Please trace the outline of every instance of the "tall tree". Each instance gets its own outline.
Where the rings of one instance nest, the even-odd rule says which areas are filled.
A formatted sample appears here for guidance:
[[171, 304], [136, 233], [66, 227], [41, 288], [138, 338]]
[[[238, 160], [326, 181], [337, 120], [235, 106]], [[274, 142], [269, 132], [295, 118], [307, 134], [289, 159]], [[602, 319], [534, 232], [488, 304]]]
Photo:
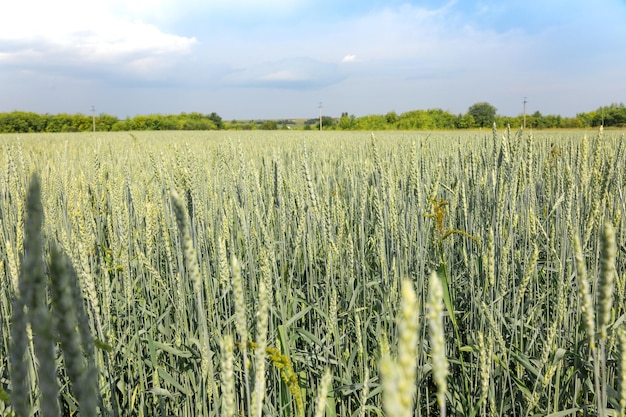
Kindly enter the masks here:
[[495, 120], [496, 113], [497, 109], [493, 106], [487, 102], [480, 102], [476, 103], [469, 107], [467, 114], [472, 116], [475, 122], [477, 127], [488, 127], [492, 125]]
[[215, 112], [213, 112], [207, 116], [208, 119], [213, 121], [218, 129], [222, 129], [224, 128], [224, 124], [222, 118]]
[[354, 115], [349, 115], [348, 112], [343, 112], [340, 119], [338, 123], [339, 128], [344, 130], [351, 129], [352, 129], [355, 123], [355, 119], [356, 119]]

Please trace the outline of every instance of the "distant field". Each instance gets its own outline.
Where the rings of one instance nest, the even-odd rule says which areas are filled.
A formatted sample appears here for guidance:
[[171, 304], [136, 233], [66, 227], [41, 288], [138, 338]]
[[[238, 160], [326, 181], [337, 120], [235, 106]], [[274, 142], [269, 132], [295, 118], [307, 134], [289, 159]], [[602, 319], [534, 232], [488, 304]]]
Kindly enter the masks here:
[[[98, 404], [98, 415], [151, 416], [371, 416], [442, 416], [442, 394], [449, 415], [622, 415], [626, 404], [626, 335], [623, 324], [626, 316], [626, 145], [622, 131], [549, 131], [531, 132], [478, 130], [423, 132], [219, 131], [0, 135], [0, 413], [49, 410], [59, 393], [61, 415], [87, 415]], [[326, 369], [333, 376], [323, 393], [326, 410], [318, 410], [318, 395]], [[43, 241], [37, 239], [35, 217], [43, 211]], [[36, 173], [41, 185], [41, 207], [30, 181]], [[442, 294], [433, 298], [433, 279], [442, 285]], [[446, 360], [437, 355], [440, 334]], [[443, 315], [443, 327], [437, 328], [438, 310]], [[69, 300], [66, 311], [56, 300]], [[77, 355], [67, 355], [76, 341]], [[72, 294], [74, 278], [80, 289]]]

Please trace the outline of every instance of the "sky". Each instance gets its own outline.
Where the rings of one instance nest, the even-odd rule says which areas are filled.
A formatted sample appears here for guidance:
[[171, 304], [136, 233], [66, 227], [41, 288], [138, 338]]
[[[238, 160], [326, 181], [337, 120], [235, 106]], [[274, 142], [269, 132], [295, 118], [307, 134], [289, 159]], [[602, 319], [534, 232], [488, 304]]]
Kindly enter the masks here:
[[487, 101], [503, 116], [522, 115], [525, 96], [527, 113], [557, 114], [570, 117], [608, 104], [626, 102], [626, 0], [348, 0], [0, 0], [0, 113], [16, 110], [55, 114], [60, 113], [105, 113], [124, 118], [140, 114], [217, 113], [226, 120], [296, 118], [312, 118], [322, 114], [337, 117], [344, 112], [358, 116], [434, 108], [457, 114], [466, 113], [471, 104]]

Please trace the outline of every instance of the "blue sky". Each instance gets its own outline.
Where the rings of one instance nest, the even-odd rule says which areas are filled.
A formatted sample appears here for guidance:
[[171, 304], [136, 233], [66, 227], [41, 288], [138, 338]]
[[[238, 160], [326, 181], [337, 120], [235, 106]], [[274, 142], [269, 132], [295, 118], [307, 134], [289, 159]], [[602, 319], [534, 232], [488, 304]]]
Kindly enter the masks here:
[[523, 98], [528, 97], [527, 111], [570, 116], [626, 99], [626, 0], [472, 0], [468, 1], [330, 0], [69, 0], [19, 0], [0, 4], [0, 111], [20, 110], [53, 113], [89, 113], [92, 105], [100, 112], [121, 117], [155, 113], [216, 112], [226, 119], [248, 119], [316, 117], [320, 101], [325, 115], [338, 116], [344, 111], [358, 116], [438, 107], [453, 113], [465, 113], [471, 104], [487, 100], [503, 115], [521, 115]]

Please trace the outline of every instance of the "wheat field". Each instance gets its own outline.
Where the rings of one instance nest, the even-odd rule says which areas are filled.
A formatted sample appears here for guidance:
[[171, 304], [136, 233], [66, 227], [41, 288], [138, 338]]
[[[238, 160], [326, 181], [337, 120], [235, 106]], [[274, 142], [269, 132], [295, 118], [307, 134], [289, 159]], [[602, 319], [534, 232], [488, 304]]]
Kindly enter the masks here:
[[166, 132], [0, 135], [0, 414], [22, 416], [382, 416], [588, 416], [623, 415], [626, 407], [626, 207], [624, 134], [619, 131], [388, 132], [374, 134], [349, 132]]

